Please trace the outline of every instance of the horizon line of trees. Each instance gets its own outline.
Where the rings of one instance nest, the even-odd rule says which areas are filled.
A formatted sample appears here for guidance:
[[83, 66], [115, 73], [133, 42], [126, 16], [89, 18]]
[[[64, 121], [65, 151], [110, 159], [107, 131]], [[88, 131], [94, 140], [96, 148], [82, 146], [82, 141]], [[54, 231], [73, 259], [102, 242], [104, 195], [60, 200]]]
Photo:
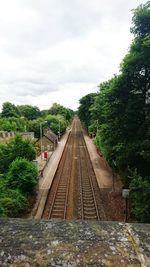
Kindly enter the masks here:
[[2, 111], [0, 115], [0, 131], [6, 131], [10, 132], [11, 131], [18, 132], [31, 131], [35, 133], [35, 137], [38, 138], [40, 137], [40, 131], [39, 126], [42, 121], [47, 121], [47, 123], [43, 126], [45, 127], [49, 127], [53, 130], [55, 134], [58, 134], [59, 129], [62, 135], [63, 134], [71, 120], [74, 115], [74, 111], [59, 104], [55, 103], [53, 103], [53, 104], [49, 109], [40, 111], [38, 107], [29, 105], [21, 105], [16, 106], [13, 104], [9, 102], [4, 102], [6, 103], [3, 103]]
[[131, 32], [135, 35], [128, 53], [124, 58], [120, 66], [120, 74], [116, 75], [111, 79], [99, 85], [99, 92], [88, 94], [80, 99], [80, 105], [78, 111], [78, 115], [90, 134], [95, 135], [95, 142], [97, 146], [102, 152], [108, 162], [114, 171], [122, 177], [124, 186], [130, 189], [134, 213], [137, 219], [142, 222], [150, 222], [150, 136], [150, 0], [146, 4], [142, 4], [133, 11], [132, 25]]

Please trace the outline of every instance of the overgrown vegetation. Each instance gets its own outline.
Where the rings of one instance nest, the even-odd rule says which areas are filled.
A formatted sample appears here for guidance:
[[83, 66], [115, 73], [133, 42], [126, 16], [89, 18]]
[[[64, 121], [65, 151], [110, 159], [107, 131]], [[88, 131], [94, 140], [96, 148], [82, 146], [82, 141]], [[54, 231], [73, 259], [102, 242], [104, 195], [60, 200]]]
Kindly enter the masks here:
[[9, 142], [4, 144], [0, 144], [0, 173], [7, 173], [11, 163], [18, 158], [24, 158], [30, 161], [34, 160], [36, 157], [36, 153], [33, 144], [28, 140], [24, 140], [20, 137], [22, 136], [17, 135], [14, 139], [10, 140]]
[[40, 122], [47, 121], [42, 128], [47, 127], [51, 128], [57, 135], [60, 130], [60, 134], [64, 133], [73, 116], [73, 111], [55, 103], [52, 106], [49, 110], [40, 111], [37, 106], [35, 107], [28, 105], [15, 106], [14, 104], [7, 102], [3, 104], [2, 112], [0, 118], [0, 131], [15, 132], [16, 136], [15, 138], [3, 143], [0, 143], [0, 216], [18, 216], [19, 214], [27, 209], [29, 203], [28, 202], [29, 197], [34, 193], [37, 183], [37, 169], [34, 164], [33, 161], [36, 157], [35, 147], [34, 147], [33, 143], [28, 140], [23, 140], [20, 134], [21, 132], [28, 131], [34, 132], [36, 138], [40, 138]]
[[28, 196], [33, 193], [37, 184], [37, 169], [32, 161], [36, 158], [35, 150], [33, 144], [28, 140], [23, 140], [20, 136], [16, 136], [16, 138], [5, 144], [0, 144], [0, 216], [18, 216], [20, 212], [24, 211], [28, 204]]
[[5, 102], [3, 105], [2, 111], [0, 117], [0, 131], [17, 132], [23, 132], [27, 131], [34, 132], [36, 138], [40, 138], [40, 123], [44, 121], [48, 122], [43, 126], [51, 128], [51, 129], [56, 135], [60, 130], [60, 135], [64, 133], [74, 114], [74, 112], [70, 109], [66, 108], [59, 104], [55, 103], [54, 103], [50, 109], [46, 110], [40, 111], [38, 107], [29, 105], [21, 105], [16, 106], [13, 104], [9, 102]]
[[150, 93], [150, 0], [145, 4], [141, 5], [136, 9], [134, 10], [133, 21], [133, 26], [130, 31], [134, 34], [134, 39], [131, 45], [128, 53], [125, 57], [120, 67], [120, 74], [115, 76], [110, 80], [101, 84], [100, 84], [97, 96], [91, 94], [86, 96], [80, 100], [79, 116], [91, 134], [96, 135], [95, 141], [97, 146], [102, 152], [111, 166], [123, 179], [125, 187], [130, 187], [134, 213], [138, 220], [144, 222], [150, 222], [150, 207], [149, 203], [150, 175]]

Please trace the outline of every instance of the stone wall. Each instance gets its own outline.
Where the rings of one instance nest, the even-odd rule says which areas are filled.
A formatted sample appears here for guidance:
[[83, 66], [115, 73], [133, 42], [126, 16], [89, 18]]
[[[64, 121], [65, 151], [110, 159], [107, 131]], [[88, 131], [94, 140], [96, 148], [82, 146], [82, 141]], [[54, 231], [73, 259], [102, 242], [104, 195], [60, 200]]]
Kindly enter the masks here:
[[100, 266], [125, 267], [150, 266], [150, 224], [128, 224], [112, 222], [80, 221], [74, 221], [56, 220], [45, 221], [14, 219], [0, 219], [0, 267], [8, 266], [13, 267], [21, 266], [26, 267], [39, 267], [62, 266], [66, 267], [85, 266]]

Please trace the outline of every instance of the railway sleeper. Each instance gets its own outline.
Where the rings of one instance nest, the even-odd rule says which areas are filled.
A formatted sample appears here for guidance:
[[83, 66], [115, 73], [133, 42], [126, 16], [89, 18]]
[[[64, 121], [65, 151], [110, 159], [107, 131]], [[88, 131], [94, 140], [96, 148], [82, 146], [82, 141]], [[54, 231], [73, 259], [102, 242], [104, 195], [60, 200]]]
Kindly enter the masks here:
[[92, 192], [91, 188], [87, 188], [83, 187], [82, 191], [86, 193], [86, 192], [92, 194]]
[[66, 185], [64, 186], [60, 186], [60, 184], [57, 190], [59, 191], [60, 190], [66, 190], [67, 186]]
[[83, 202], [84, 200], [87, 201], [93, 201], [93, 194], [84, 194], [83, 192], [82, 197], [83, 195]]
[[62, 207], [57, 207], [53, 206], [53, 211], [57, 211], [55, 212], [59, 211], [59, 212], [64, 210], [64, 206]]
[[94, 202], [89, 204], [90, 203], [84, 202], [83, 205], [86, 209], [95, 209], [95, 205]]
[[64, 212], [64, 210], [53, 210], [51, 214], [51, 218], [53, 216], [61, 217], [60, 218], [63, 216]]
[[55, 200], [54, 204], [53, 205], [54, 205], [57, 204], [55, 205], [60, 205], [65, 203], [65, 197], [63, 198], [58, 198], [58, 196]]
[[83, 187], [82, 190], [83, 192], [87, 193], [92, 194], [92, 192], [91, 188], [87, 188]]
[[58, 198], [65, 196], [66, 195], [66, 191], [57, 191], [57, 193], [56, 197], [60, 197]]
[[88, 215], [84, 216], [84, 219], [87, 220], [93, 220], [97, 219], [98, 221], [98, 219], [97, 215], [90, 217], [92, 216], [86, 216]]
[[64, 215], [62, 214], [53, 214], [49, 217], [51, 218], [56, 219], [64, 219]]
[[93, 199], [87, 200], [84, 199], [83, 202], [84, 203], [88, 204], [86, 205], [90, 205], [94, 204], [94, 203]]
[[54, 206], [55, 207], [59, 208], [60, 206], [61, 208], [64, 207], [65, 203], [65, 201], [61, 203], [55, 203]]
[[65, 203], [65, 199], [56, 199], [54, 204], [59, 205], [60, 205]]
[[95, 207], [88, 207], [84, 206], [84, 211], [90, 213], [88, 212], [92, 212], [96, 213], [96, 211]]
[[85, 190], [91, 190], [91, 188], [90, 184], [86, 184], [88, 185], [84, 184], [83, 187]]
[[83, 200], [86, 200], [84, 201], [89, 200], [93, 200], [93, 194], [84, 194], [83, 192]]
[[58, 201], [64, 200], [65, 196], [66, 196], [66, 192], [57, 192], [55, 197], [55, 201], [59, 200]]
[[97, 214], [96, 211], [88, 211], [88, 212], [84, 210], [84, 216], [90, 216], [88, 217], [96, 216], [97, 218]]
[[61, 181], [59, 184], [59, 188], [61, 185], [61, 187], [65, 187], [66, 186], [66, 182], [65, 181]]
[[91, 190], [91, 184], [89, 183], [83, 183], [83, 188], [90, 188]]
[[90, 189], [84, 189], [83, 187], [83, 191], [82, 189], [83, 193], [92, 195], [92, 193]]

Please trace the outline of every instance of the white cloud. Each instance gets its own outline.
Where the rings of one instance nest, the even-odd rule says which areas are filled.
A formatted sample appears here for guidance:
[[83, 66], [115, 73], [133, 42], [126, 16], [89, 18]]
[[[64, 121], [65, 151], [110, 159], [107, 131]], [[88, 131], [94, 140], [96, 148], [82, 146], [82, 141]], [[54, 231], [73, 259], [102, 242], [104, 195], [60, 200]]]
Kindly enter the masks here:
[[124, 0], [107, 0], [103, 1], [97, 0], [63, 0], [20, 0], [6, 0], [0, 2], [0, 95], [0, 105], [6, 101], [11, 101], [17, 104], [27, 103], [37, 105], [42, 108], [48, 107], [54, 102], [58, 102], [63, 104], [72, 108], [76, 108], [78, 104], [78, 99], [85, 94], [91, 92], [101, 82], [109, 78], [119, 70], [119, 64], [126, 53], [131, 42], [132, 37], [129, 31], [132, 17], [131, 9], [136, 7], [142, 2], [147, 1], [133, 0], [128, 1]]

